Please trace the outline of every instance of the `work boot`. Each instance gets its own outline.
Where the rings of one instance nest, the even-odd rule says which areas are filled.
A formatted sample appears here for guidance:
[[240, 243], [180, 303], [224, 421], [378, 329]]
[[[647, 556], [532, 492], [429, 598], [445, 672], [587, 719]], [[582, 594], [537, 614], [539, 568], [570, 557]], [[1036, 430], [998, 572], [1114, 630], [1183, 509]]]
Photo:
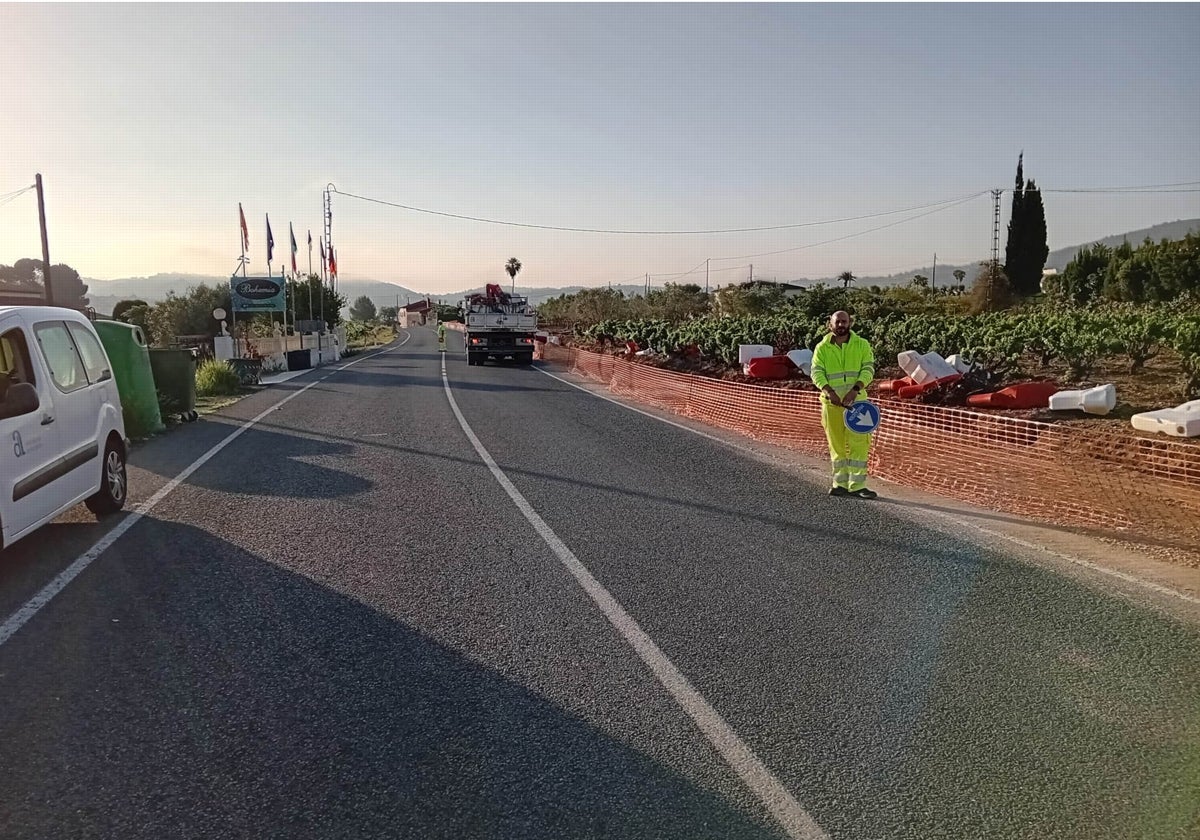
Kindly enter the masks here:
[[853, 495], [861, 499], [872, 500], [877, 498], [878, 494], [874, 491], [864, 487], [857, 490], [853, 491]]
[[846, 487], [836, 486], [829, 489], [829, 495], [841, 497], [849, 495], [849, 491]]

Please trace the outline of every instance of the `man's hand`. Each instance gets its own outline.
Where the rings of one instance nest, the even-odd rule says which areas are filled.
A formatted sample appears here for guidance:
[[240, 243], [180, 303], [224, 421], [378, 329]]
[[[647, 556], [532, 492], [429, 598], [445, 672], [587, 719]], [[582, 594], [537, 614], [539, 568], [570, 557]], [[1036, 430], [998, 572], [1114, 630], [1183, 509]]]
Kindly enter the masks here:
[[840, 402], [842, 406], [848, 408], [852, 406], [856, 400], [859, 392], [857, 388], [852, 388]]

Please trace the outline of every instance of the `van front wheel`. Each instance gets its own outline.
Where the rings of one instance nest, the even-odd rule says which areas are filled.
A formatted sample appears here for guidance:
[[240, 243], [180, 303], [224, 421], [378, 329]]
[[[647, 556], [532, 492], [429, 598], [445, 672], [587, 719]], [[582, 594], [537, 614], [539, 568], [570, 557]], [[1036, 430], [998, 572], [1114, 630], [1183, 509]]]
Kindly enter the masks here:
[[115, 513], [124, 507], [127, 496], [127, 475], [124, 448], [117, 442], [111, 439], [106, 444], [102, 465], [101, 487], [95, 494], [85, 500], [85, 504], [92, 513], [99, 516]]

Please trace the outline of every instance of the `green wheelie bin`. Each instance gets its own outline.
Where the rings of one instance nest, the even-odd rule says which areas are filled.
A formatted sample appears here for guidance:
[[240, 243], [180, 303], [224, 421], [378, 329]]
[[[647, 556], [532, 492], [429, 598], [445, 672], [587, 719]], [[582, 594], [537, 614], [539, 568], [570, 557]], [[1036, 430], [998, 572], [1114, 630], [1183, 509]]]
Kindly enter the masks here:
[[178, 414], [185, 423], [197, 420], [196, 403], [196, 359], [192, 350], [173, 348], [169, 349], [151, 348], [148, 354], [159, 396], [160, 412], [167, 414]]
[[94, 326], [112, 365], [122, 408], [127, 435], [133, 438], [143, 438], [164, 430], [164, 425], [160, 413], [156, 388], [145, 334], [141, 327], [116, 321], [96, 320]]

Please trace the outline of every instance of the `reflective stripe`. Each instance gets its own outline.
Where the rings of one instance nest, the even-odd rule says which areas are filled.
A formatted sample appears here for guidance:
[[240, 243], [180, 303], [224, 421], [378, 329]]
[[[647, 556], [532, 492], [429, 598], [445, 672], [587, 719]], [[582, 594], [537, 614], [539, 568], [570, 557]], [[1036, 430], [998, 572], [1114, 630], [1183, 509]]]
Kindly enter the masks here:
[[858, 468], [862, 470], [866, 469], [869, 463], [865, 461], [852, 460], [848, 460], [846, 463], [848, 466]]

